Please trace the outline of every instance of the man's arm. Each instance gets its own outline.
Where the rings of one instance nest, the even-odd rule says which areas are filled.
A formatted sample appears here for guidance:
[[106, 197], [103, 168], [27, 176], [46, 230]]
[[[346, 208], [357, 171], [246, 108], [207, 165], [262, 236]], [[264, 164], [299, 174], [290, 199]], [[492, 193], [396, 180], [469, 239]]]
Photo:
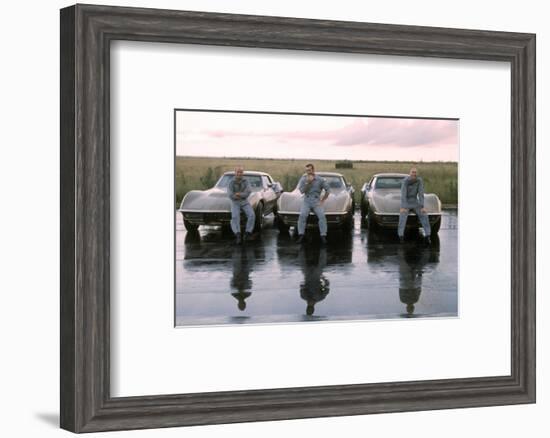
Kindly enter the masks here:
[[307, 180], [306, 175], [303, 175], [300, 179], [298, 185], [299, 190], [303, 195], [309, 188], [309, 183], [307, 183]]
[[424, 190], [423, 181], [420, 177], [419, 179], [418, 192], [418, 200], [420, 208], [424, 209]]
[[322, 187], [325, 191], [325, 193], [321, 200], [321, 202], [323, 202], [329, 197], [330, 193], [330, 187], [326, 180], [327, 179], [323, 179]]
[[245, 179], [243, 179], [244, 187], [240, 193], [240, 199], [246, 199], [251, 193], [251, 189], [249, 181]]
[[406, 185], [407, 187], [406, 182], [407, 178], [405, 178], [402, 180], [401, 187], [401, 194], [400, 205], [401, 209], [407, 208], [406, 205], [407, 194]]
[[235, 196], [233, 182], [233, 180], [230, 180], [228, 184], [228, 189], [227, 187], [228, 194], [230, 198], [230, 199], [234, 200], [238, 199]]

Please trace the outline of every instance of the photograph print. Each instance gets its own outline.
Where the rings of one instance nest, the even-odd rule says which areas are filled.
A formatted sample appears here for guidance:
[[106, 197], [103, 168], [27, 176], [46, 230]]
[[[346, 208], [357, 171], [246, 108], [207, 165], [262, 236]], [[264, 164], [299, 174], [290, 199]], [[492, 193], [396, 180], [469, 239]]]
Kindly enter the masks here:
[[180, 327], [192, 326], [383, 320], [414, 318], [452, 318], [458, 316], [458, 207], [459, 119], [376, 116], [309, 114], [177, 109], [175, 115], [175, 326]]

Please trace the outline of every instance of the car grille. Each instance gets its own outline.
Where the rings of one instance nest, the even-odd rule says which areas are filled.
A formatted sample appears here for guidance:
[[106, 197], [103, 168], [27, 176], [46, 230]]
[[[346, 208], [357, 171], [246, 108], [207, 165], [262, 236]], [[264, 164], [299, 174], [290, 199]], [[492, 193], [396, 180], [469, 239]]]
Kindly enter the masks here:
[[[333, 215], [327, 214], [325, 216], [328, 224], [340, 224], [344, 222], [347, 216], [343, 215]], [[287, 224], [297, 224], [299, 215], [282, 215], [283, 221]], [[307, 221], [307, 226], [313, 226], [318, 225], [318, 217], [314, 214], [309, 214]]]
[[[379, 215], [376, 221], [382, 225], [386, 225], [389, 226], [393, 225], [397, 226], [399, 221], [399, 215]], [[406, 226], [420, 226], [420, 223], [416, 214], [408, 216]], [[430, 225], [433, 225], [439, 218], [439, 216], [435, 215], [428, 216]]]
[[231, 219], [231, 213], [200, 213], [194, 212], [192, 213], [184, 213], [184, 218], [189, 221], [196, 223], [203, 223], [205, 224], [212, 223], [229, 222]]

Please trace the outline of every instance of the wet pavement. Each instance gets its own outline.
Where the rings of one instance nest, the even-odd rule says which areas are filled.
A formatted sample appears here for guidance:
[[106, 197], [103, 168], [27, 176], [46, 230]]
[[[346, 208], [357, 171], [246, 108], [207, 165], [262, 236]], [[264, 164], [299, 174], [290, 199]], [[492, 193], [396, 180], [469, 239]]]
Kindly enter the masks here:
[[176, 326], [257, 323], [408, 318], [417, 317], [457, 317], [458, 301], [458, 221], [456, 210], [444, 211], [441, 229], [430, 245], [423, 245], [421, 233], [410, 235], [404, 244], [400, 244], [393, 233], [373, 234], [363, 227], [357, 213], [353, 233], [329, 230], [328, 245], [320, 246], [317, 230], [307, 234], [308, 242], [304, 245], [297, 245], [292, 235], [281, 234], [273, 224], [273, 217], [267, 217], [262, 232], [255, 240], [240, 246], [233, 245], [233, 235], [214, 227], [200, 227], [197, 233], [186, 233], [180, 213], [176, 215]]

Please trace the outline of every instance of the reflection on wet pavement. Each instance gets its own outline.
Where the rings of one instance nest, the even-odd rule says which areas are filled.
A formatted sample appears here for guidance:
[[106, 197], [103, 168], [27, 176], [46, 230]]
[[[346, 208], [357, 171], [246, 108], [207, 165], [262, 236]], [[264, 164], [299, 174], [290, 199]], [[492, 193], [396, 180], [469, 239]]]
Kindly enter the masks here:
[[317, 233], [313, 232], [306, 236], [308, 241], [304, 246], [296, 244], [292, 236], [282, 234], [274, 227], [272, 218], [266, 220], [262, 233], [253, 241], [241, 246], [233, 245], [233, 235], [212, 227], [201, 227], [197, 233], [187, 233], [178, 214], [176, 222], [176, 326], [195, 325], [379, 319], [422, 317], [446, 317], [457, 316], [458, 301], [457, 286], [458, 282], [457, 211], [449, 210], [444, 213], [441, 230], [428, 246], [421, 243], [421, 234], [409, 236], [404, 244], [400, 244], [393, 234], [374, 234], [361, 227], [360, 218], [356, 215], [353, 233], [330, 231], [326, 248], [320, 245]]

